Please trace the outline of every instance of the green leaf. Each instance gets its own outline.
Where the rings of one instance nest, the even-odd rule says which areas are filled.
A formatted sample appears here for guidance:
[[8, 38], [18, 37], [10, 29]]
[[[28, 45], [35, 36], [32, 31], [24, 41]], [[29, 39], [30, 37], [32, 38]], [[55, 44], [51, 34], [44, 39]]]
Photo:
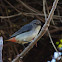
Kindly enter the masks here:
[[58, 48], [61, 48], [62, 46], [62, 44], [60, 44], [59, 43]]
[[61, 44], [62, 43], [62, 39], [60, 39]]
[[56, 45], [59, 45], [59, 42], [56, 42]]

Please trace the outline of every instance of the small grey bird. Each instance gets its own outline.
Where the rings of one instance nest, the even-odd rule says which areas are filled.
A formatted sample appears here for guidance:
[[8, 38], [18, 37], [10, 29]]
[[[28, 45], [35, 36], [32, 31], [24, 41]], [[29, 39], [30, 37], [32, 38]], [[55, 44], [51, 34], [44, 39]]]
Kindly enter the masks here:
[[10, 37], [11, 38], [5, 41], [9, 41], [14, 42], [21, 44], [29, 43], [30, 42], [36, 37], [39, 32], [41, 28], [41, 24], [42, 25], [40, 21], [38, 20], [34, 20], [30, 23], [25, 25], [16, 32]]

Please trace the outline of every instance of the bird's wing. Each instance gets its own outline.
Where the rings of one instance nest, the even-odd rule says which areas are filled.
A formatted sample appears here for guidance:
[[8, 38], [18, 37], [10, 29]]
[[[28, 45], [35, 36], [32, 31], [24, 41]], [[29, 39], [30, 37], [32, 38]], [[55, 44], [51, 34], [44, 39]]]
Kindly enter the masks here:
[[25, 25], [12, 35], [10, 38], [14, 37], [22, 33], [30, 31], [33, 27], [31, 24], [27, 24]]

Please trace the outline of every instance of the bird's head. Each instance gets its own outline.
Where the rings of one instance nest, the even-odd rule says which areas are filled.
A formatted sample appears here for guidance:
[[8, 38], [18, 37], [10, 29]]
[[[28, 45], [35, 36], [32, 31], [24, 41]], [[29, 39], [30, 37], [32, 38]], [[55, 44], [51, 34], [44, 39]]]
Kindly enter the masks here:
[[38, 20], [33, 20], [31, 23], [34, 25], [42, 25], [40, 21]]

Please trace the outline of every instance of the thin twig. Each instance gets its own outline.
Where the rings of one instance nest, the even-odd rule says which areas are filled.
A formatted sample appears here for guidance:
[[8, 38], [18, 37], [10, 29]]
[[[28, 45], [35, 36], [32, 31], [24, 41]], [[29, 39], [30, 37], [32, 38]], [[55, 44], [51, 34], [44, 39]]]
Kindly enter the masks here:
[[14, 7], [11, 3], [6, 0], [3, 0], [6, 2], [14, 9], [18, 12], [21, 12], [19, 10]]
[[[37, 15], [45, 17], [44, 16], [44, 14], [36, 13], [31, 13], [21, 12], [19, 13], [14, 15], [8, 16], [0, 16], [0, 18], [4, 19], [7, 18], [11, 18], [22, 15], [29, 15], [27, 16], [31, 15], [29, 16], [35, 15], [33, 16]], [[53, 14], [53, 19], [55, 19], [62, 18], [62, 16], [54, 15]], [[48, 16], [48, 15], [47, 14], [47, 16]]]
[[37, 10], [28, 5], [22, 1], [20, 0], [15, 0], [24, 6], [25, 7], [32, 12], [39, 13], [41, 12]]
[[62, 27], [57, 27], [59, 28], [56, 28], [52, 30], [50, 30], [50, 33], [53, 33], [58, 31], [62, 31]]
[[45, 17], [45, 22], [47, 18], [45, 6], [46, 0], [43, 0], [43, 9]]
[[[59, 17], [60, 15], [60, 13], [58, 8], [57, 6], [57, 10]], [[61, 23], [62, 23], [62, 19], [60, 18], [59, 18]]]
[[47, 31], [51, 42], [56, 52], [58, 52], [58, 51], [54, 43], [50, 34], [49, 30]]
[[[48, 14], [49, 14], [49, 10], [48, 7], [47, 2], [46, 0], [46, 5]], [[54, 26], [55, 24], [53, 18], [52, 17], [52, 22]]]
[[[47, 32], [49, 36], [51, 42], [53, 46], [56, 51], [57, 53], [58, 51], [55, 45], [54, 44], [54, 43], [50, 34], [49, 30], [47, 30]], [[45, 17], [45, 22], [47, 18], [46, 13], [45, 7], [46, 1], [47, 0], [43, 0], [43, 9]]]
[[[17, 2], [18, 2], [24, 6], [26, 8], [32, 12], [36, 13], [40, 13], [41, 12], [36, 9], [28, 5], [22, 1], [21, 0], [17, 0]], [[40, 20], [44, 22], [44, 20], [43, 19], [36, 15], [36, 17]]]

